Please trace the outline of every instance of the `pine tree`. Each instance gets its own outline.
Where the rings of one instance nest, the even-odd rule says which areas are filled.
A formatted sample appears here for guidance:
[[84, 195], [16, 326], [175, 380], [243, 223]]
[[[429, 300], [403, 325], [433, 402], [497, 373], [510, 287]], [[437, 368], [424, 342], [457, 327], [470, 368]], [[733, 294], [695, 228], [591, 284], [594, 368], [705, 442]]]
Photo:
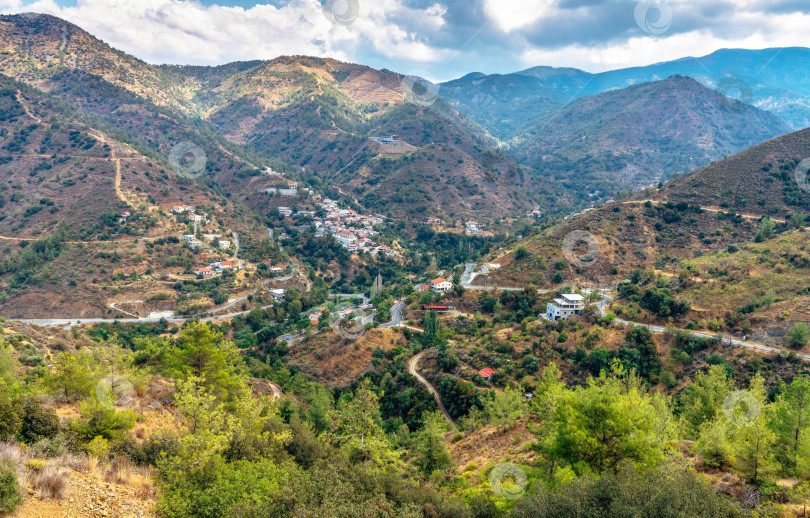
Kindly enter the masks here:
[[424, 474], [430, 474], [437, 470], [443, 470], [449, 468], [452, 464], [452, 460], [443, 435], [447, 430], [447, 423], [440, 411], [423, 414], [424, 425], [417, 437], [417, 457], [416, 464]]
[[430, 310], [426, 312], [424, 319], [424, 329], [425, 327], [424, 335], [425, 343], [432, 346], [440, 327], [440, 323], [438, 313], [434, 310]]
[[806, 374], [793, 379], [789, 386], [782, 383], [780, 394], [773, 405], [774, 409], [772, 413], [771, 426], [777, 437], [776, 455], [784, 470], [789, 474], [795, 474], [801, 464], [810, 465], [810, 380]]

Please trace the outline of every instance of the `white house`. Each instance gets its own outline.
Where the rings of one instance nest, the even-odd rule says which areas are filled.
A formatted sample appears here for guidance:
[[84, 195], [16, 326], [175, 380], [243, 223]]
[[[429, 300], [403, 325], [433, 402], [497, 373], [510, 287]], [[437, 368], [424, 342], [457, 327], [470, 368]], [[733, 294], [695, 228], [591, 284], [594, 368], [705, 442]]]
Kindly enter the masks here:
[[475, 234], [480, 232], [480, 230], [476, 221], [470, 221], [466, 222], [466, 231], [472, 234]]
[[431, 281], [431, 291], [438, 293], [449, 292], [452, 288], [452, 283], [444, 278], [439, 277]]
[[342, 244], [347, 245], [356, 241], [355, 235], [349, 232], [340, 232], [335, 236], [338, 241]]
[[556, 298], [551, 302], [547, 304], [546, 318], [555, 321], [561, 318], [566, 320], [572, 315], [582, 315], [585, 305], [584, 299], [581, 295], [575, 294], [562, 294], [560, 298]]
[[181, 236], [181, 240], [188, 243], [191, 245], [193, 245], [197, 243], [196, 235], [190, 234], [189, 235], [185, 235]]
[[285, 299], [285, 293], [283, 289], [270, 289], [269, 291], [274, 300], [279, 301], [284, 301]]
[[229, 249], [231, 245], [231, 241], [227, 240], [219, 240], [219, 247], [222, 251], [223, 250]]

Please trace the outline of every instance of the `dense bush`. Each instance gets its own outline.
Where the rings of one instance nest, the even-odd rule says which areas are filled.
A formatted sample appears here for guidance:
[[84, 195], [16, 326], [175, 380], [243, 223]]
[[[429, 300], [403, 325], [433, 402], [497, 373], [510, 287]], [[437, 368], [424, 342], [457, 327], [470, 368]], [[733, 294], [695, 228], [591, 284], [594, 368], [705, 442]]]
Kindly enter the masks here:
[[615, 474], [609, 473], [597, 479], [587, 476], [567, 482], [554, 491], [542, 488], [519, 502], [512, 516], [520, 518], [569, 518], [575, 516], [586, 516], [590, 518], [632, 518], [642, 516], [661, 518], [729, 518], [746, 516], [743, 512], [728, 500], [716, 494], [713, 488], [690, 471], [681, 469], [658, 469], [646, 472], [638, 472], [627, 466]]
[[17, 470], [13, 462], [7, 459], [0, 459], [0, 514], [11, 513], [23, 499], [22, 489], [18, 480]]
[[39, 402], [32, 398], [27, 398], [22, 402], [21, 409], [21, 425], [19, 435], [20, 440], [28, 444], [32, 444], [44, 439], [49, 439], [55, 437], [58, 433], [60, 428], [58, 416], [53, 410], [43, 407]]

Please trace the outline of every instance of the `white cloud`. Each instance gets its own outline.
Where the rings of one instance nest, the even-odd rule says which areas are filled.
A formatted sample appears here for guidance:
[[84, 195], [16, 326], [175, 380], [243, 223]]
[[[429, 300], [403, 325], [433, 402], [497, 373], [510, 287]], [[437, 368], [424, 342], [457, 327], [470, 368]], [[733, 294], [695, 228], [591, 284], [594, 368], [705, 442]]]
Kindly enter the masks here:
[[490, 17], [503, 31], [508, 32], [531, 25], [539, 19], [549, 15], [556, 3], [555, 0], [485, 0], [485, 10]]
[[[810, 15], [800, 15], [794, 14], [765, 17], [750, 13], [739, 13], [738, 17], [753, 18], [758, 20], [760, 29], [743, 37], [731, 38], [723, 38], [713, 35], [708, 29], [655, 37], [633, 37], [621, 42], [593, 47], [574, 45], [553, 49], [527, 48], [520, 54], [520, 59], [524, 66], [529, 67], [539, 64], [554, 66], [574, 66], [593, 72], [597, 72], [634, 66], [640, 66], [692, 56], [699, 57], [723, 48], [741, 48], [758, 49], [771, 47], [810, 46], [810, 33], [806, 29], [810, 23]], [[743, 22], [737, 20], [730, 23]]]
[[[269, 59], [286, 54], [300, 54], [333, 57], [351, 61], [364, 51], [396, 54], [412, 61], [429, 61], [441, 58], [441, 51], [420, 40], [419, 35], [408, 31], [389, 20], [391, 16], [407, 10], [394, 0], [361, 3], [361, 17], [348, 27], [334, 25], [324, 17], [319, 0], [293, 0], [283, 7], [261, 4], [247, 10], [239, 7], [204, 6], [196, 2], [173, 0], [80, 0], [75, 7], [59, 7], [51, 1], [42, 1], [23, 7], [19, 1], [0, 0], [0, 8], [5, 12], [35, 11], [48, 13], [67, 19], [119, 49], [151, 62], [170, 63], [217, 64], [234, 60]], [[445, 9], [435, 5], [426, 10], [405, 13], [435, 27], [443, 26]]]
[[426, 69], [441, 79], [456, 77], [470, 71], [507, 72], [534, 65], [572, 66], [594, 71], [648, 64], [690, 55], [701, 56], [723, 47], [758, 48], [777, 46], [810, 46], [810, 13], [775, 14], [791, 0], [671, 0], [673, 23], [663, 35], [645, 37], [633, 21], [634, 0], [627, 0], [627, 7], [613, 2], [580, 2], [577, 7], [567, 8], [558, 0], [436, 0], [416, 9], [401, 0], [359, 0], [359, 16], [351, 26], [332, 25], [322, 13], [319, 0], [290, 0], [281, 7], [261, 4], [249, 9], [203, 5], [193, 0], [79, 0], [75, 7], [59, 7], [54, 0], [42, 0], [24, 7], [20, 0], [0, 0], [1, 12], [40, 11], [65, 18], [116, 47], [152, 63], [219, 64], [235, 60], [270, 59], [287, 54], [325, 56], [399, 70]]

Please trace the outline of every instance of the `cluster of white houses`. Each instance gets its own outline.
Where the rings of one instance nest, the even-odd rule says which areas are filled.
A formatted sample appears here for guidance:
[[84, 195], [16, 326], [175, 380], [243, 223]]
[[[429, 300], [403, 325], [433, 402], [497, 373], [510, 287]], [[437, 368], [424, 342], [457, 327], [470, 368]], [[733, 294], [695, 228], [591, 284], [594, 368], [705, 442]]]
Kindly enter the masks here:
[[388, 256], [396, 256], [398, 252], [387, 246], [377, 244], [372, 238], [379, 234], [373, 227], [383, 225], [383, 218], [376, 216], [367, 216], [350, 209], [341, 209], [335, 200], [325, 199], [317, 204], [327, 213], [323, 219], [317, 216], [313, 218], [316, 229], [322, 233], [326, 231], [333, 235], [343, 247], [352, 252], [368, 252], [372, 254], [382, 253]]
[[174, 206], [170, 211], [175, 214], [181, 215], [185, 214], [187, 220], [196, 223], [208, 223], [209, 221], [202, 215], [195, 213], [195, 209], [193, 206], [183, 205]]

